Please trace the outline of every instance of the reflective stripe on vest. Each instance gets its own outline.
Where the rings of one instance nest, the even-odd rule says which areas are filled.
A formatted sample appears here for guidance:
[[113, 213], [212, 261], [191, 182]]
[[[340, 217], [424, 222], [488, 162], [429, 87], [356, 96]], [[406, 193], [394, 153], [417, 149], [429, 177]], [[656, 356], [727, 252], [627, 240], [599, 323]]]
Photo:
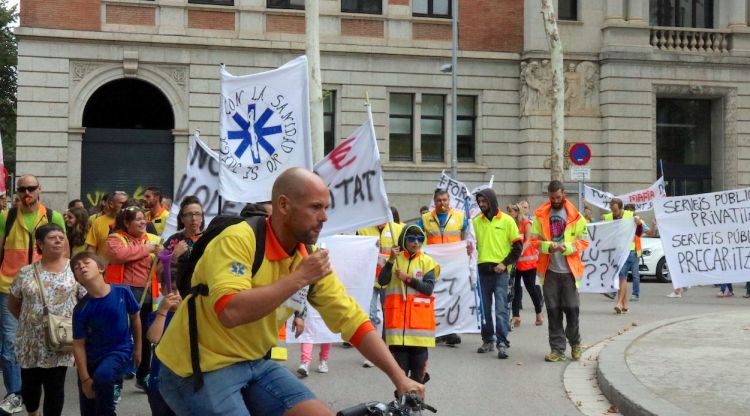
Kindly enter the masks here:
[[447, 214], [446, 223], [441, 227], [438, 220], [436, 211], [429, 212], [422, 215], [422, 222], [424, 226], [424, 230], [427, 237], [427, 244], [441, 244], [461, 241], [461, 234], [463, 229], [464, 219], [464, 213], [451, 208]]
[[412, 258], [407, 258], [405, 253], [398, 257], [393, 267], [391, 280], [385, 288], [384, 315], [384, 326], [387, 345], [420, 346], [430, 347], [435, 345], [435, 334], [436, 324], [434, 307], [435, 297], [424, 295], [407, 285], [394, 275], [399, 271], [403, 271], [413, 278], [419, 278], [425, 273], [435, 270], [436, 278], [439, 270], [437, 265], [429, 256], [419, 255]]

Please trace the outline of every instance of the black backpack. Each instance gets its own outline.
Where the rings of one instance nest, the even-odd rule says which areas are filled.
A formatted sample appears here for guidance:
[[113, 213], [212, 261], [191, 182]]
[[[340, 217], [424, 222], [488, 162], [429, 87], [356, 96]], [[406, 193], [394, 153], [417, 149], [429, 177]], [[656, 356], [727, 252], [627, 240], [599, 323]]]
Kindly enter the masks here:
[[[14, 224], [16, 220], [18, 213], [18, 207], [13, 207], [9, 209], [6, 219], [4, 233], [4, 237], [7, 239]], [[28, 264], [31, 264], [33, 261], [34, 245], [33, 231], [29, 232], [30, 238], [29, 237], [28, 258]], [[52, 223], [52, 218], [55, 211], [51, 209], [46, 209], [46, 213], [47, 223]]]

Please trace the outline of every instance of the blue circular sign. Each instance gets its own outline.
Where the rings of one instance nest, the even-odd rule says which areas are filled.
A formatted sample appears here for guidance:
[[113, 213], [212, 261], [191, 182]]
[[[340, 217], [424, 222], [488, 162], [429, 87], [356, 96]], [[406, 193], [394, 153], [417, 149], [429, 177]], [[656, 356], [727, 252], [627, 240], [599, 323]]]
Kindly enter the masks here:
[[590, 161], [591, 155], [591, 150], [586, 144], [582, 143], [575, 143], [570, 147], [569, 155], [571, 162], [577, 165], [586, 165]]

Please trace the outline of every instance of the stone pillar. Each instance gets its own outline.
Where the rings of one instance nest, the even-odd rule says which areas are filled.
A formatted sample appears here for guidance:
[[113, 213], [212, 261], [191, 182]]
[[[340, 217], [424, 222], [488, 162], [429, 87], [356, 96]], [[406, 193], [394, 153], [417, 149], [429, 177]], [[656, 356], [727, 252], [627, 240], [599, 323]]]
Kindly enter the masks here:
[[727, 5], [730, 9], [729, 16], [729, 20], [728, 27], [742, 27], [747, 26], [747, 0], [735, 0], [727, 3], [722, 3], [722, 5]]
[[609, 23], [620, 22], [624, 21], [624, 0], [606, 0], [605, 18], [605, 22]]
[[86, 128], [80, 127], [72, 127], [68, 129], [68, 144], [67, 148], [68, 152], [67, 173], [67, 200], [84, 197], [81, 193], [81, 181], [82, 167], [81, 163], [82, 153], [82, 138]]
[[644, 0], [628, 0], [628, 22], [635, 24], [645, 24], [647, 19], [644, 19]]
[[[174, 164], [175, 168], [174, 181], [174, 193], [176, 194], [183, 176], [185, 173], [187, 156], [188, 155], [190, 132], [186, 130], [174, 129], [172, 133], [174, 141]], [[173, 201], [173, 203], [179, 204], [182, 201]]]

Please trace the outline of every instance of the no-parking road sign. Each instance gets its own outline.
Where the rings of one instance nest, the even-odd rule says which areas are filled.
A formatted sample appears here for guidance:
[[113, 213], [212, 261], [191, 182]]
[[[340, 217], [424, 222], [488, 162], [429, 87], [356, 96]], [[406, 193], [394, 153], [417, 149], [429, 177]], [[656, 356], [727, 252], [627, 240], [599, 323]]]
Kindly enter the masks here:
[[590, 161], [591, 155], [591, 150], [586, 144], [582, 143], [576, 143], [571, 146], [569, 153], [569, 157], [572, 163], [579, 166], [586, 165]]

